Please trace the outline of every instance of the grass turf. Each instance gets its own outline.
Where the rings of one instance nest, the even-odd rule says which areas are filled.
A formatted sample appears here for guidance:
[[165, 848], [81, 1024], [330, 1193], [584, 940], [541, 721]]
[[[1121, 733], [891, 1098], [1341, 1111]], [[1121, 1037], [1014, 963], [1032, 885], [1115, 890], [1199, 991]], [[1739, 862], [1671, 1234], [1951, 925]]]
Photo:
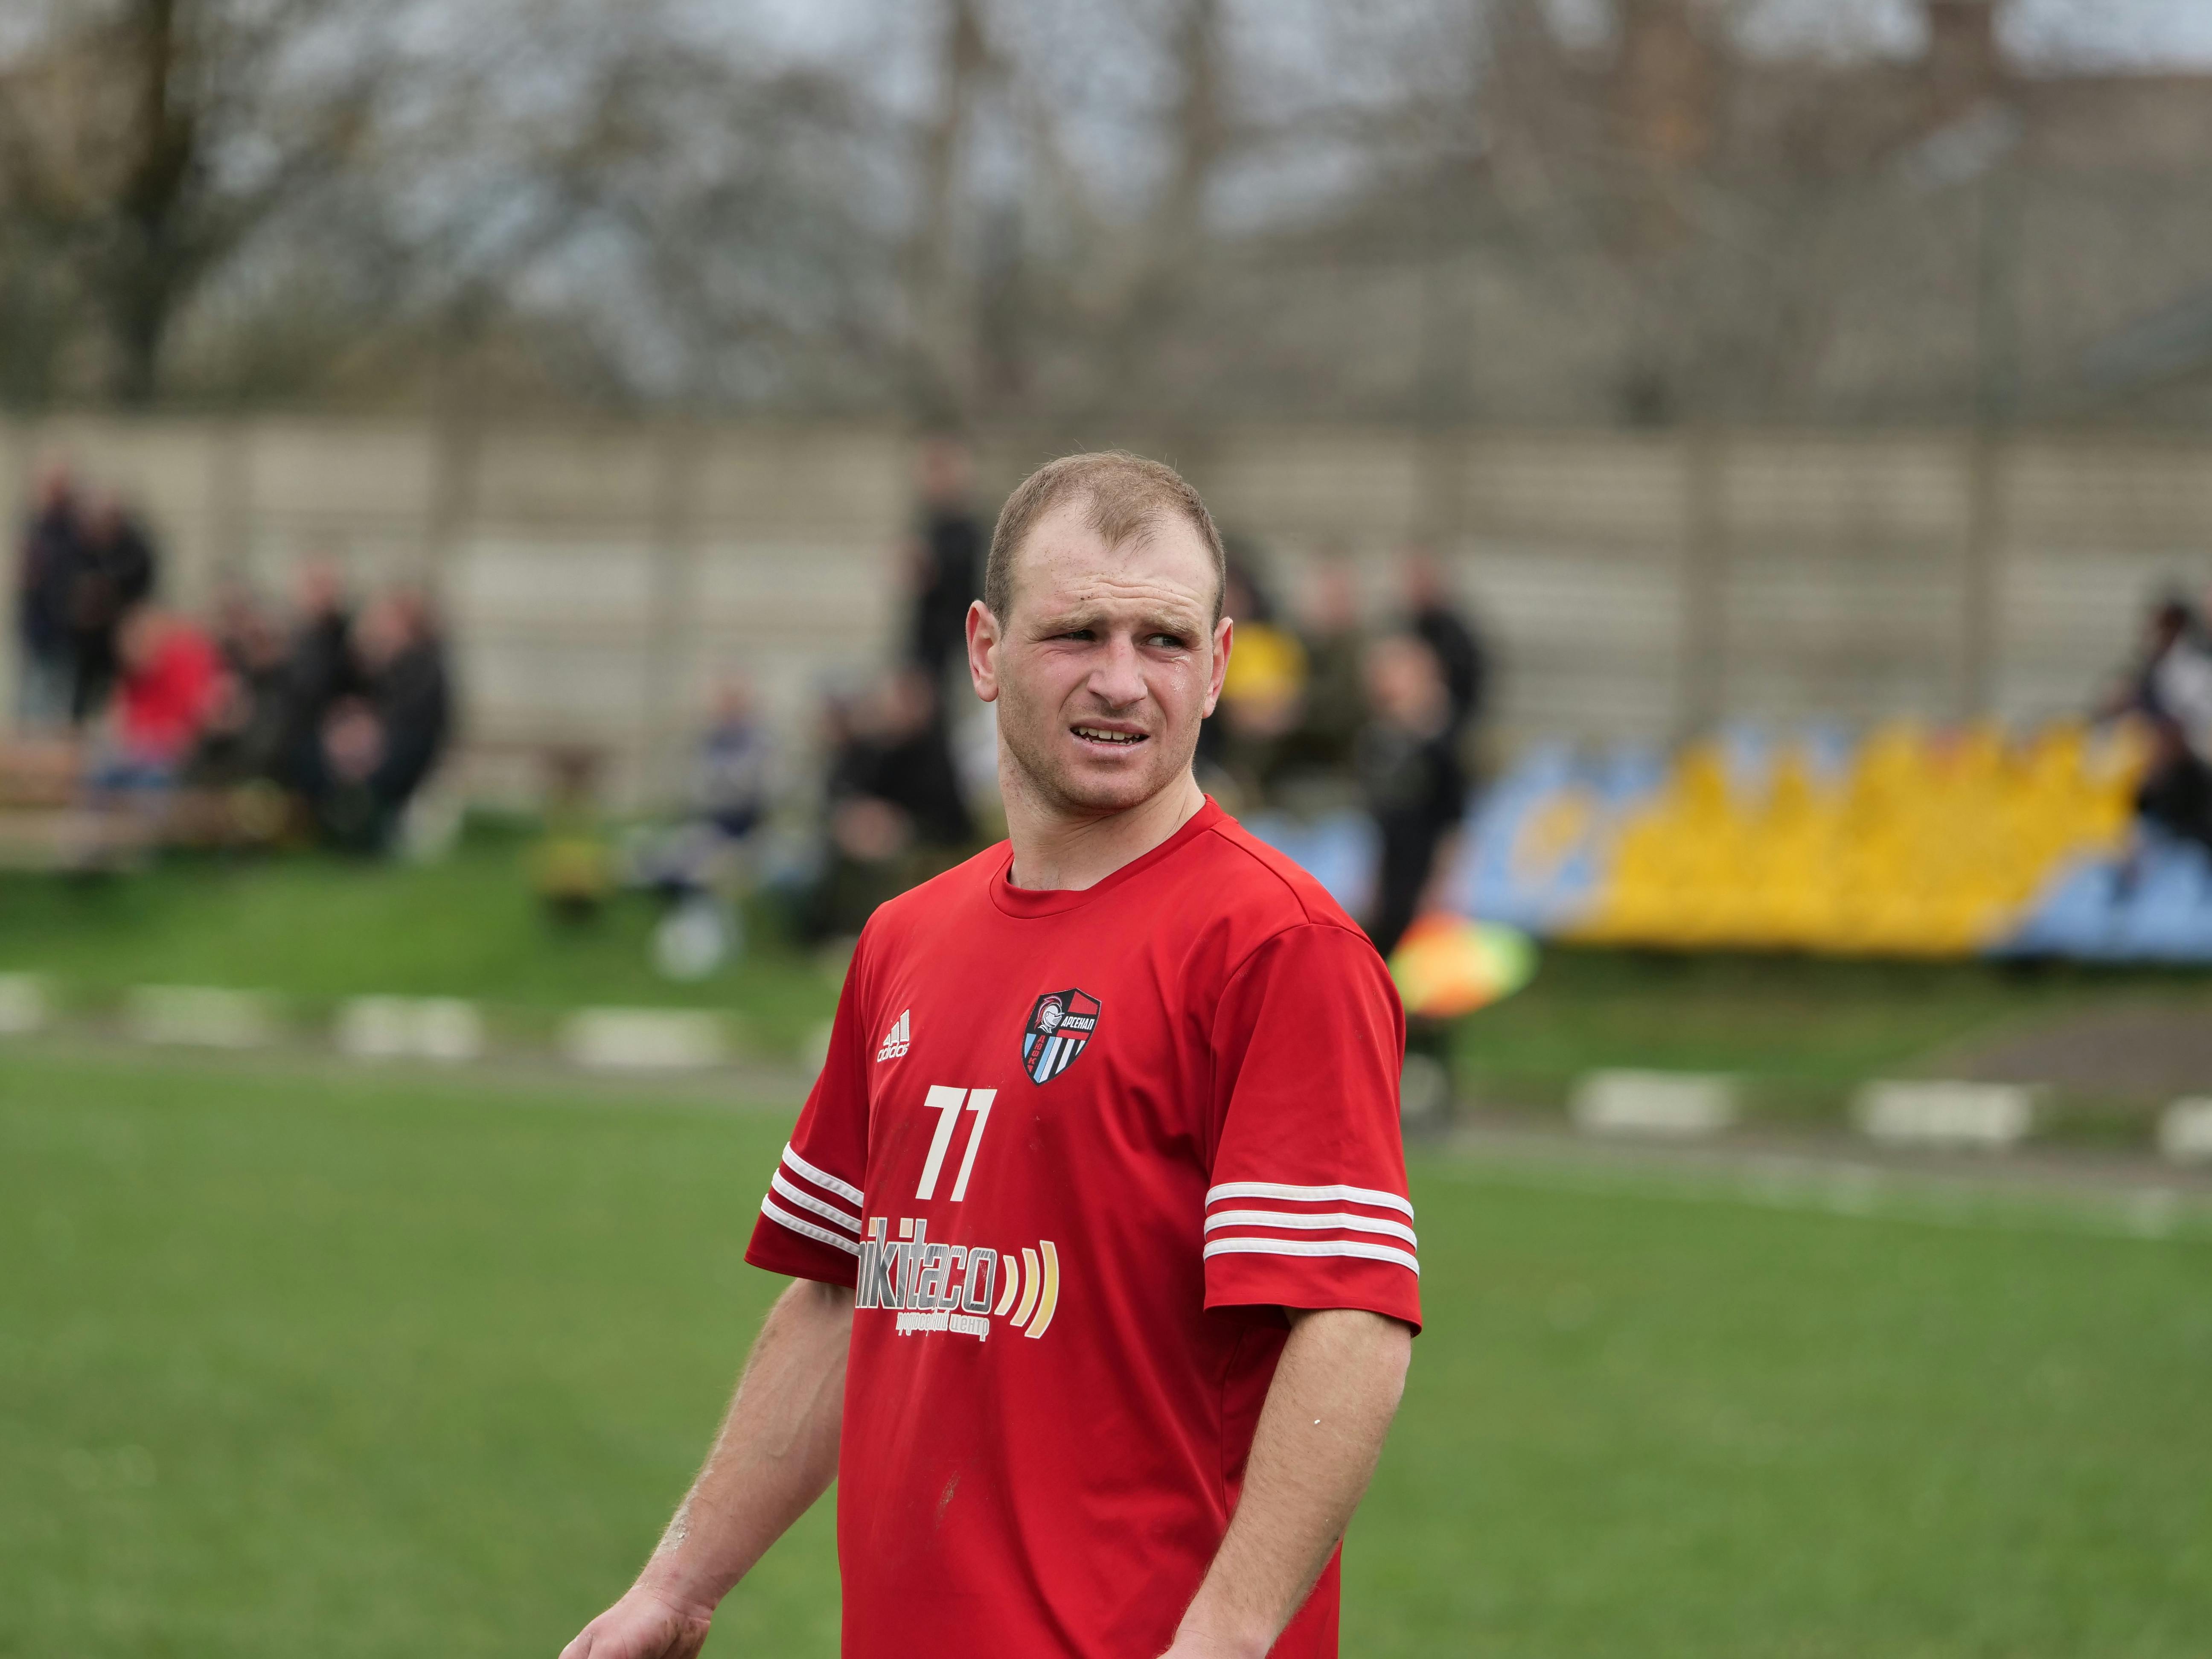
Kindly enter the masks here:
[[[763, 913], [754, 915], [750, 951], [707, 980], [684, 986], [659, 978], [648, 965], [653, 902], [623, 895], [590, 922], [556, 923], [533, 900], [525, 869], [529, 841], [514, 830], [474, 832], [447, 861], [423, 866], [374, 865], [325, 857], [172, 859], [143, 875], [88, 882], [0, 873], [0, 969], [49, 973], [70, 996], [97, 1006], [132, 983], [190, 983], [277, 990], [302, 1019], [318, 1018], [337, 998], [367, 994], [461, 996], [490, 1003], [496, 1030], [541, 1041], [556, 1010], [590, 1003], [692, 1005], [737, 1011], [754, 1046], [772, 1055], [794, 1054], [835, 1006], [837, 976], [782, 942]], [[1594, 1066], [1644, 1066], [1736, 1073], [1749, 1079], [1754, 1111], [1832, 1113], [1851, 1085], [1866, 1076], [1911, 1068], [1981, 1036], [2119, 1001], [2154, 1001], [2212, 1013], [2212, 974], [2046, 967], [2032, 970], [1982, 963], [1859, 963], [1798, 957], [1695, 957], [1552, 949], [1528, 990], [1463, 1025], [1458, 1054], [1475, 1096], [1489, 1104], [1556, 1107], [1578, 1074]]]
[[1753, 1109], [1831, 1106], [1865, 1077], [1946, 1069], [1949, 1057], [1985, 1038], [2113, 1006], [2166, 1008], [2212, 1020], [2212, 975], [2200, 970], [2045, 963], [1851, 961], [1806, 957], [1667, 954], [1553, 948], [1547, 952], [1536, 979], [1521, 994], [1462, 1024], [1457, 1056], [1479, 1095], [1520, 1104], [1554, 1103], [1582, 1071], [1605, 1066], [1739, 1073], [1751, 1083]]
[[835, 1008], [838, 979], [783, 943], [756, 917], [750, 950], [713, 975], [690, 984], [667, 981], [650, 965], [650, 936], [660, 909], [648, 896], [622, 892], [588, 921], [556, 920], [533, 895], [527, 874], [530, 840], [515, 832], [472, 834], [450, 858], [428, 865], [388, 865], [307, 853], [280, 858], [178, 856], [131, 876], [70, 879], [35, 874], [0, 874], [0, 969], [52, 975], [70, 998], [100, 1004], [135, 983], [213, 985], [277, 992], [303, 1019], [323, 1013], [335, 1000], [361, 994], [463, 997], [491, 1002], [501, 1025], [532, 1035], [556, 1011], [587, 1004], [691, 1006], [740, 1011], [750, 1036], [769, 1053], [791, 1054]]
[[[409, 1079], [297, 1081], [0, 1054], [0, 1650], [80, 1655], [550, 1653], [628, 1578], [691, 1471], [773, 1282], [739, 1261], [757, 1194], [786, 1128], [782, 1117], [562, 1094], [489, 1097]], [[1404, 1413], [1347, 1553], [1347, 1654], [2173, 1656], [2200, 1651], [2212, 1603], [2212, 1438], [2201, 1405], [2212, 1357], [2212, 1243], [1801, 1213], [1644, 1194], [1546, 1189], [1503, 1169], [1427, 1155], [1415, 1160], [1428, 1318]], [[833, 1653], [836, 1589], [826, 1506], [782, 1544], [727, 1605], [709, 1652]]]

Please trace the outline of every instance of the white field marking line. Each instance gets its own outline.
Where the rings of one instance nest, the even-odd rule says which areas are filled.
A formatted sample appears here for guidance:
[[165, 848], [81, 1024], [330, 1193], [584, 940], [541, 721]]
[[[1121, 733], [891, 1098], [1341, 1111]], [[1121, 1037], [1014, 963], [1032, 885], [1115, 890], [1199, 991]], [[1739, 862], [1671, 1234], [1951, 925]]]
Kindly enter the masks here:
[[1464, 1182], [1594, 1196], [1614, 1196], [1680, 1202], [1735, 1204], [1750, 1207], [1975, 1230], [2077, 1234], [2133, 1240], [2212, 1237], [2212, 1202], [2164, 1187], [2143, 1187], [2103, 1197], [1896, 1174], [1861, 1164], [1822, 1165], [1811, 1159], [1774, 1159], [1735, 1170], [1659, 1168], [1516, 1152], [1461, 1149], [1429, 1161], [1425, 1172]]

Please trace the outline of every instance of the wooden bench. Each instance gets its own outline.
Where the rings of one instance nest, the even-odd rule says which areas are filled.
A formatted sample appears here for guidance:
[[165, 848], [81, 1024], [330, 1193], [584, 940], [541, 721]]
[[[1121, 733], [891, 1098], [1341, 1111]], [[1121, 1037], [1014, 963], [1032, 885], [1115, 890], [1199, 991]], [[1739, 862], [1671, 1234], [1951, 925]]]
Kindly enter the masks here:
[[0, 869], [46, 871], [113, 870], [138, 861], [155, 840], [155, 825], [145, 814], [88, 803], [82, 783], [83, 757], [80, 744], [56, 739], [0, 739]]

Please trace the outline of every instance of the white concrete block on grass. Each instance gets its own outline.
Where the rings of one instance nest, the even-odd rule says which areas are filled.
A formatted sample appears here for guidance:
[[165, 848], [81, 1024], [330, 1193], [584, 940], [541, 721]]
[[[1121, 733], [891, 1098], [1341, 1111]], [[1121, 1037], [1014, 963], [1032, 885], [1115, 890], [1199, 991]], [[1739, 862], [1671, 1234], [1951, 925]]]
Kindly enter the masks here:
[[1691, 1138], [1718, 1133], [1733, 1125], [1740, 1115], [1735, 1079], [1719, 1075], [1634, 1070], [1603, 1070], [1587, 1074], [1577, 1084], [1570, 1107], [1576, 1125], [1586, 1133]]
[[1855, 1102], [1854, 1118], [1863, 1133], [1887, 1145], [1949, 1148], [2004, 1149], [2018, 1144], [2033, 1129], [2035, 1113], [2034, 1091], [2020, 1085], [1946, 1080], [1878, 1080], [1864, 1085]]
[[2159, 1147], [2164, 1157], [2174, 1162], [2212, 1162], [2212, 1096], [2183, 1098], [2173, 1102], [2160, 1116], [2158, 1131]]
[[560, 1041], [562, 1052], [574, 1064], [597, 1069], [629, 1070], [701, 1069], [723, 1063], [729, 1056], [729, 1042], [721, 1020], [711, 1012], [604, 1007], [578, 1010], [562, 1024]]
[[35, 976], [25, 974], [0, 974], [0, 1036], [32, 1034], [44, 1028], [52, 1012], [42, 985]]
[[461, 1000], [371, 996], [349, 1000], [340, 1010], [333, 1037], [341, 1051], [360, 1059], [416, 1058], [448, 1062], [468, 1061], [482, 1056], [485, 1045], [483, 1023], [474, 1005]]
[[132, 1036], [146, 1042], [239, 1049], [263, 1046], [274, 1040], [277, 1026], [267, 999], [258, 993], [217, 988], [143, 985], [129, 992], [125, 1006], [126, 1024]]

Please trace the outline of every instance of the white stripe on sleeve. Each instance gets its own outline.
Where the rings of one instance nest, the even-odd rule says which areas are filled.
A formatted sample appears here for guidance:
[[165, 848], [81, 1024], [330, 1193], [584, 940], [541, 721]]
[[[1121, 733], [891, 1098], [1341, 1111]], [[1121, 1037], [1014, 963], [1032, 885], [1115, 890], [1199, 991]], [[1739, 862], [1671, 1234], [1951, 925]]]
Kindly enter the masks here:
[[1252, 1254], [1306, 1257], [1353, 1257], [1396, 1263], [1419, 1275], [1418, 1259], [1411, 1253], [1390, 1246], [1349, 1241], [1316, 1241], [1246, 1237], [1213, 1239], [1204, 1247], [1205, 1258], [1230, 1254]]
[[1209, 1232], [1219, 1228], [1252, 1226], [1306, 1231], [1344, 1230], [1401, 1237], [1408, 1246], [1418, 1246], [1416, 1233], [1402, 1224], [1345, 1212], [1324, 1212], [1264, 1210], [1236, 1210], [1213, 1212], [1206, 1217], [1205, 1230]]
[[781, 1208], [771, 1197], [763, 1199], [761, 1213], [788, 1229], [858, 1257], [861, 1252], [857, 1243], [801, 1218]]
[[773, 1190], [802, 1208], [831, 1221], [849, 1231], [858, 1235], [862, 1230], [860, 1219], [802, 1190], [787, 1179], [780, 1170], [772, 1176], [771, 1184]]
[[856, 1206], [865, 1206], [865, 1199], [862, 1190], [822, 1170], [802, 1158], [787, 1144], [782, 1155], [783, 1160], [795, 1174], [829, 1192], [846, 1199]]
[[1414, 1212], [1409, 1200], [1390, 1192], [1347, 1185], [1304, 1186], [1253, 1181], [1224, 1182], [1210, 1188], [1206, 1196], [1206, 1206], [1228, 1198], [1276, 1199], [1304, 1202], [1348, 1201], [1395, 1210], [1412, 1218]]

